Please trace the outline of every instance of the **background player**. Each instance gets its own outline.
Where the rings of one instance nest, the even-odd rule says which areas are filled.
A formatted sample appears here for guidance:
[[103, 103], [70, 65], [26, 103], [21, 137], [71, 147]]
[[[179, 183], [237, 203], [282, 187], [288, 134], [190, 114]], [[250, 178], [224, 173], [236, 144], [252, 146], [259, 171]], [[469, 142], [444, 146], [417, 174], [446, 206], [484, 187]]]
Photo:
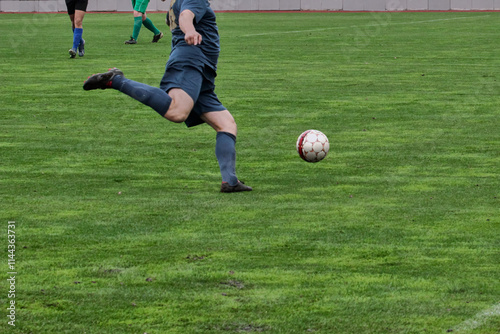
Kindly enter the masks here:
[[86, 11], [88, 0], [65, 0], [68, 14], [70, 18], [72, 24], [73, 34], [73, 45], [69, 52], [71, 58], [75, 58], [78, 49], [78, 53], [80, 57], [83, 57], [85, 52], [84, 48], [85, 42], [82, 36], [83, 32], [83, 28], [82, 24]]
[[130, 40], [125, 41], [125, 44], [137, 44], [137, 40], [142, 26], [143, 25], [149, 30], [153, 32], [154, 36], [152, 42], [156, 43], [163, 37], [163, 33], [160, 32], [153, 23], [146, 15], [146, 10], [150, 0], [132, 0], [132, 4], [134, 11], [133, 13], [134, 17], [134, 22], [133, 33]]
[[222, 179], [221, 192], [230, 192], [251, 191], [252, 189], [238, 180], [235, 169], [236, 161], [236, 152], [235, 148], [237, 132], [237, 126], [231, 113], [222, 105], [214, 91], [217, 66], [220, 48], [218, 29], [216, 23], [216, 17], [207, 0], [172, 0], [167, 21], [172, 32], [172, 50], [159, 88], [154, 87], [125, 78], [122, 72], [115, 68], [105, 73], [93, 75], [85, 82], [83, 88], [88, 90], [112, 88], [124, 93], [150, 107], [162, 116], [171, 121], [177, 123], [184, 122], [189, 127], [204, 123], [208, 124], [217, 132], [216, 139], [215, 152], [220, 168]]

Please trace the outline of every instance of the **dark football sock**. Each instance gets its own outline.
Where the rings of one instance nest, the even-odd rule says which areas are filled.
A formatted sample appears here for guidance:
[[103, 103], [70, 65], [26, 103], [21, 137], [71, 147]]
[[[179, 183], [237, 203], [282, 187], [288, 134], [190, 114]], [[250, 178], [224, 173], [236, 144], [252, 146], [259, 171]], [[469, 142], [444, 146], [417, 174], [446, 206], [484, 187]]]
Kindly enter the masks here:
[[235, 146], [236, 142], [236, 138], [233, 134], [226, 132], [218, 132], [216, 138], [216, 142], [215, 153], [218, 161], [223, 182], [228, 182], [231, 186], [235, 186], [238, 182], [235, 169], [236, 165], [236, 151]]
[[111, 87], [118, 90], [123, 93], [152, 108], [159, 114], [164, 117], [170, 106], [172, 99], [166, 92], [159, 88], [154, 87], [125, 78], [117, 74], [112, 80]]

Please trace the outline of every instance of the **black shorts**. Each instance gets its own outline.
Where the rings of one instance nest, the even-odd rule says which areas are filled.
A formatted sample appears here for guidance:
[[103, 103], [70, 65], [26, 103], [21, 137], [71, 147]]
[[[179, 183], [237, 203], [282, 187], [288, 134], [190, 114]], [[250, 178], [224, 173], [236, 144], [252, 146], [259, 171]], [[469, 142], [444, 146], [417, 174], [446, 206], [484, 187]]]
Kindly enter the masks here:
[[67, 11], [69, 15], [73, 15], [75, 12], [75, 10], [78, 10], [86, 12], [87, 7], [88, 3], [88, 0], [64, 0], [66, 1]]

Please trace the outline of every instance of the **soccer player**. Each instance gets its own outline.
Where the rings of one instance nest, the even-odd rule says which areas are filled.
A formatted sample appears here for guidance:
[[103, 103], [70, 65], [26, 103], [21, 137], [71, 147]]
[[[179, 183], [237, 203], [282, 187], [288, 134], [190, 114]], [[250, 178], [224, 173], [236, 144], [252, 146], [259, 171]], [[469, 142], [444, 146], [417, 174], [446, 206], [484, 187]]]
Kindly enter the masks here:
[[150, 107], [166, 119], [176, 123], [184, 122], [189, 128], [207, 122], [216, 132], [215, 154], [218, 161], [222, 178], [221, 192], [231, 192], [252, 191], [251, 187], [238, 180], [235, 169], [236, 161], [236, 148], [237, 125], [231, 113], [222, 105], [214, 91], [217, 66], [220, 49], [218, 29], [216, 22], [216, 17], [207, 0], [171, 0], [171, 7], [167, 18], [172, 34], [172, 50], [159, 88], [151, 86], [125, 78], [123, 72], [118, 69], [114, 68], [105, 73], [101, 73], [90, 76], [82, 87], [86, 90], [103, 89], [111, 88], [119, 91]]
[[82, 37], [83, 32], [83, 28], [82, 24], [86, 11], [88, 3], [88, 0], [66, 0], [67, 11], [70, 18], [72, 24], [73, 34], [73, 47], [69, 50], [70, 58], [75, 58], [78, 49], [78, 53], [80, 57], [83, 57], [85, 53], [84, 47], [85, 45], [85, 41]]
[[137, 40], [142, 26], [143, 25], [149, 30], [154, 33], [154, 36], [152, 42], [156, 43], [163, 37], [163, 33], [159, 31], [150, 19], [146, 15], [146, 10], [150, 0], [132, 0], [132, 5], [134, 10], [133, 14], [134, 16], [134, 22], [133, 33], [130, 40], [125, 41], [125, 44], [137, 44]]

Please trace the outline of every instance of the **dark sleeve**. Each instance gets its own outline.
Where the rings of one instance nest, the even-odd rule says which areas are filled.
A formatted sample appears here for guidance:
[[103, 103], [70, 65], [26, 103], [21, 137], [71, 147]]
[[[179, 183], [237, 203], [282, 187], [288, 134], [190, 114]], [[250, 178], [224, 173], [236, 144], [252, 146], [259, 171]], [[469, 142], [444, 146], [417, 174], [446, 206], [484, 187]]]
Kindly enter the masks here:
[[202, 18], [205, 14], [208, 8], [208, 4], [206, 0], [184, 0], [181, 5], [180, 12], [181, 13], [185, 10], [189, 10], [193, 12], [195, 16], [195, 22], [198, 23]]

